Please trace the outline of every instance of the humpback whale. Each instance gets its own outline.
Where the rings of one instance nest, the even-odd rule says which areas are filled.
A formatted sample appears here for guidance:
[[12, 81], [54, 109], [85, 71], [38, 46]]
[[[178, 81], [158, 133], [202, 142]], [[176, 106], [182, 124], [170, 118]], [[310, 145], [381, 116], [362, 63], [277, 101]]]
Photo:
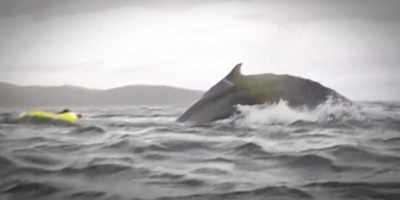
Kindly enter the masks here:
[[348, 99], [335, 91], [311, 80], [289, 75], [279, 75], [270, 73], [254, 75], [243, 75], [241, 72], [242, 63], [238, 63], [229, 74], [203, 94], [203, 96], [181, 115], [177, 120], [179, 122], [192, 122], [196, 124], [202, 124], [228, 118], [236, 112], [236, 105], [252, 105], [268, 103], [269, 104], [276, 103], [282, 100], [287, 101], [289, 106], [293, 107], [304, 106], [311, 110], [329, 98], [340, 100], [340, 102], [352, 103]]

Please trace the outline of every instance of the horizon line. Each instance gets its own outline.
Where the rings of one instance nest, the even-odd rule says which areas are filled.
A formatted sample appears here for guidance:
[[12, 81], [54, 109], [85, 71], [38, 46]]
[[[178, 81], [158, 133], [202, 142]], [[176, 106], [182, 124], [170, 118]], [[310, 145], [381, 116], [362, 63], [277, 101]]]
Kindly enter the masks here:
[[46, 88], [55, 87], [72, 87], [89, 90], [97, 90], [102, 91], [116, 89], [120, 88], [133, 86], [133, 87], [137, 86], [141, 86], [160, 87], [168, 87], [172, 88], [188, 90], [201, 92], [205, 92], [204, 90], [194, 89], [176, 86], [169, 85], [153, 84], [131, 84], [118, 86], [107, 88], [94, 88], [82, 86], [72, 85], [67, 84], [61, 85], [49, 85], [31, 84], [23, 85], [25, 84], [19, 84], [2, 81], [0, 81], [0, 84], [6, 84], [19, 87], [48, 87]]

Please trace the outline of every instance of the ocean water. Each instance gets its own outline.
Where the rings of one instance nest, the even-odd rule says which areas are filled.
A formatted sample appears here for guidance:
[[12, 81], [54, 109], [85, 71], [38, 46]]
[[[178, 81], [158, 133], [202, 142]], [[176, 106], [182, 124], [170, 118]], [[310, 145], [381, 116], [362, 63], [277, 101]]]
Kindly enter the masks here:
[[400, 200], [400, 102], [359, 102], [351, 106], [327, 102], [314, 110], [290, 108], [284, 101], [274, 105], [250, 106], [237, 106], [241, 114], [209, 125], [195, 126], [174, 121], [187, 108], [170, 106], [156, 107], [145, 106], [131, 107], [85, 107], [69, 108], [85, 115], [85, 119], [74, 125], [44, 120], [10, 121], [10, 115], [24, 110], [18, 108], [1, 110], [0, 118], [0, 200], [55, 200], [59, 199], [92, 200], [148, 200], [173, 200], [212, 200], [216, 199], [243, 200], [281, 199], [288, 200], [308, 199], [335, 200], [347, 199], [366, 200]]

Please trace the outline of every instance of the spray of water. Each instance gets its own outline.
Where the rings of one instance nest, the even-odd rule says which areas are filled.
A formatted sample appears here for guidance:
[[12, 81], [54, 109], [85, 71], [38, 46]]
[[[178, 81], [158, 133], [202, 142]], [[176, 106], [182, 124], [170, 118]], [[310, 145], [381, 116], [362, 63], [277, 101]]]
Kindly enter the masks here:
[[290, 107], [287, 101], [282, 100], [277, 103], [272, 104], [252, 105], [254, 106], [237, 105], [238, 114], [234, 116], [235, 123], [241, 125], [247, 126], [262, 125], [288, 125], [298, 121], [319, 122], [323, 122], [337, 120], [363, 120], [366, 116], [362, 109], [357, 105], [339, 101], [330, 97], [328, 100], [311, 110], [304, 107]]

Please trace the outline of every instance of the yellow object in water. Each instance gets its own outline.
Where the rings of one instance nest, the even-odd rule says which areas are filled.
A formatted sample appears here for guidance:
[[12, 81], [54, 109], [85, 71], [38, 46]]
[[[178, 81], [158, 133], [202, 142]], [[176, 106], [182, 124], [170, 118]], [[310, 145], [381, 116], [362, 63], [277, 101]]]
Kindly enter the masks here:
[[78, 120], [79, 118], [77, 114], [72, 112], [68, 112], [59, 114], [50, 112], [37, 110], [34, 110], [32, 111], [21, 113], [20, 118], [32, 117], [33, 118], [40, 118], [56, 120], [64, 121], [69, 122], [74, 122]]

